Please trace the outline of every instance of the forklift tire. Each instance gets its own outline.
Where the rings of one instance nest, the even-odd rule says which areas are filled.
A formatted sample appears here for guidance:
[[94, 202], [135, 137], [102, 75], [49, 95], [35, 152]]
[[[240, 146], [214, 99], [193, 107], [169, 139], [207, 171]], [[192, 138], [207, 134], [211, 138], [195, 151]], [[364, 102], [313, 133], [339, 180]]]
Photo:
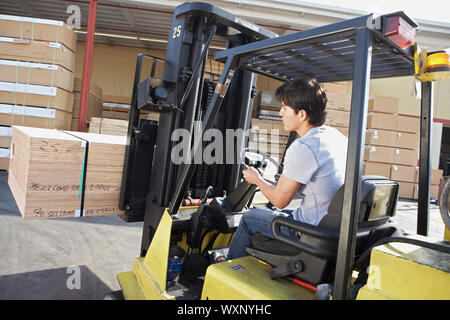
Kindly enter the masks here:
[[125, 300], [122, 290], [117, 290], [119, 291], [114, 291], [107, 293], [103, 296], [103, 300]]
[[447, 178], [444, 184], [440, 197], [439, 205], [441, 216], [446, 227], [446, 228], [450, 230], [450, 221], [449, 210], [448, 205], [449, 207], [450, 186], [450, 178]]

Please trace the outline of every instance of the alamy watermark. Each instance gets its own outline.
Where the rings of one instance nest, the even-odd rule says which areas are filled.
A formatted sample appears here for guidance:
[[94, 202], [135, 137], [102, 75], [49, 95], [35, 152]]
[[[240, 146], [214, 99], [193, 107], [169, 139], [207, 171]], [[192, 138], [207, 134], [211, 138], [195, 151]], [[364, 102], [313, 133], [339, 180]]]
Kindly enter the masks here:
[[66, 282], [66, 286], [69, 290], [73, 290], [75, 289], [80, 290], [81, 288], [81, 270], [79, 266], [73, 265], [75, 266], [69, 266], [66, 271], [66, 273], [70, 275], [67, 279]]
[[66, 21], [66, 24], [70, 26], [73, 29], [81, 29], [81, 10], [79, 6], [77, 5], [69, 5], [66, 10], [66, 14], [70, 14]]
[[270, 154], [278, 154], [279, 146], [279, 130], [276, 129], [272, 130], [262, 129], [252, 133], [251, 130], [235, 129], [226, 129], [224, 133], [218, 129], [212, 128], [207, 130], [203, 130], [201, 121], [195, 121], [193, 125], [193, 134], [188, 130], [183, 128], [175, 129], [172, 133], [170, 138], [173, 145], [171, 152], [171, 162], [177, 165], [182, 164], [237, 164], [240, 160], [240, 152], [245, 144], [245, 139], [253, 140], [249, 144], [252, 148]]

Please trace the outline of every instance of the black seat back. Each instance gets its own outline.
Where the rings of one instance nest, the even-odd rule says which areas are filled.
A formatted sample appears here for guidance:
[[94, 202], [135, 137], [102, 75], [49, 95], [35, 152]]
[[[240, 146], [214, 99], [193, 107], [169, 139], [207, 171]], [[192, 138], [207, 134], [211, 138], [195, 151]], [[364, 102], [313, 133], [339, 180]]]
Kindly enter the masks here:
[[[272, 229], [275, 240], [256, 234], [252, 237], [253, 249], [247, 249], [248, 253], [269, 263], [276, 267], [302, 261], [305, 267], [301, 272], [294, 273], [297, 277], [314, 284], [331, 281], [337, 254], [339, 234], [343, 206], [344, 186], [342, 186], [335, 195], [329, 207], [328, 213], [317, 226], [307, 224], [282, 217], [277, 217], [273, 220]], [[360, 199], [360, 210], [356, 240], [356, 247], [355, 254], [358, 256], [364, 248], [367, 241], [372, 232], [387, 222], [395, 213], [399, 187], [397, 182], [378, 176], [362, 176]], [[300, 232], [301, 236], [298, 241], [283, 235], [280, 230], [281, 225]], [[276, 268], [270, 272], [275, 275]], [[286, 247], [291, 247], [288, 251]]]
[[[394, 216], [395, 214], [398, 197], [398, 183], [381, 176], [363, 176], [361, 180], [360, 201], [360, 211], [359, 216], [358, 229], [365, 229], [381, 225], [387, 222], [389, 218]], [[319, 226], [332, 230], [339, 231], [343, 212], [343, 203], [345, 184], [338, 189], [338, 190], [329, 206], [327, 215], [320, 221]]]

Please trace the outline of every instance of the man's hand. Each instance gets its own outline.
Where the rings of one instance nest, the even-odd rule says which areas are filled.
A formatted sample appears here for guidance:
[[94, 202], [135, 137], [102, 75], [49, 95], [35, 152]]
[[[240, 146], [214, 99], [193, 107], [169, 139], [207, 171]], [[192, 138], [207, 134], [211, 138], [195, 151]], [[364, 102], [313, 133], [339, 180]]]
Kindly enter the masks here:
[[290, 179], [286, 177], [282, 174], [276, 186], [274, 186], [263, 179], [260, 174], [254, 167], [249, 167], [242, 171], [243, 177], [248, 183], [257, 185], [260, 190], [265, 197], [275, 206], [280, 209], [286, 207], [290, 202], [295, 194], [299, 189], [301, 185], [299, 182]]
[[250, 165], [248, 168], [243, 170], [242, 173], [243, 173], [243, 177], [248, 183], [257, 185], [257, 182], [261, 180], [262, 180], [262, 178], [259, 172], [254, 167], [250, 167]]

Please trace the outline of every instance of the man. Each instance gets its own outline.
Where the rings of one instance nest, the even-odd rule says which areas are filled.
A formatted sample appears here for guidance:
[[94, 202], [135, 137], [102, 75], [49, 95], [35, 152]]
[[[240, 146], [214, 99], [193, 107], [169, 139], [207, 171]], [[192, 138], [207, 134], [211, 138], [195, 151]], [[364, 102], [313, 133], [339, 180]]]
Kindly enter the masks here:
[[[326, 113], [325, 109], [327, 101], [326, 94], [315, 79], [294, 79], [284, 84], [276, 90], [276, 97], [283, 103], [280, 113], [285, 131], [296, 131], [299, 136], [287, 149], [284, 161], [284, 168], [276, 186], [266, 182], [255, 168], [250, 167], [242, 171], [244, 180], [252, 184], [256, 184], [265, 197], [277, 208], [282, 209], [289, 204], [297, 192], [301, 192], [305, 196], [298, 208], [290, 212], [273, 211], [268, 209], [259, 208], [253, 209], [244, 214], [232, 241], [227, 258], [232, 259], [247, 255], [245, 251], [245, 247], [251, 247], [251, 237], [254, 233], [258, 232], [272, 238], [271, 225], [274, 216], [281, 215], [301, 222], [317, 225], [326, 214], [329, 205], [336, 192], [344, 182], [347, 148], [347, 138], [337, 130], [324, 124], [326, 119]], [[291, 236], [295, 235], [291, 230]]]

